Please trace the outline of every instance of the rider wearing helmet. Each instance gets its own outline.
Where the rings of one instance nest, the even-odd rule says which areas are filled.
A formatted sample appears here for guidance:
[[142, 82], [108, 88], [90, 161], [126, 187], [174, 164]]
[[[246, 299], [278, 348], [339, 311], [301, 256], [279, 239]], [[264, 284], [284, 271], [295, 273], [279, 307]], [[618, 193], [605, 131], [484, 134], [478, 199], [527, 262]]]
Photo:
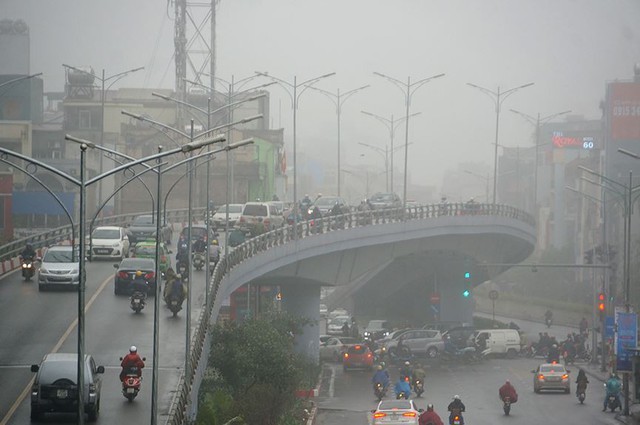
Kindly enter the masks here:
[[389, 385], [390, 381], [389, 376], [386, 370], [385, 371], [382, 365], [378, 365], [375, 373], [372, 378], [372, 382], [374, 386], [378, 383], [382, 384], [384, 390], [386, 390]]
[[618, 377], [615, 373], [611, 373], [610, 376], [605, 385], [606, 389], [604, 401], [603, 411], [606, 411], [608, 402], [608, 397], [611, 395], [615, 396], [617, 400], [617, 404], [622, 411], [622, 407], [620, 401], [620, 393], [622, 385]]
[[434, 410], [433, 404], [428, 404], [426, 410], [420, 415], [419, 420], [419, 425], [443, 425], [442, 421], [438, 414]]
[[399, 373], [401, 378], [403, 378], [407, 377], [411, 380], [412, 373], [412, 369], [411, 364], [409, 361], [405, 361], [403, 366], [400, 368]]
[[402, 394], [406, 400], [411, 396], [411, 388], [409, 382], [409, 378], [401, 376], [396, 383], [394, 389], [396, 396], [396, 398], [400, 399]]
[[137, 353], [137, 347], [133, 345], [129, 348], [129, 352], [122, 360], [121, 364], [122, 370], [120, 374], [120, 380], [122, 381], [125, 379], [126, 375], [130, 368], [137, 368], [136, 374], [140, 377], [142, 374], [142, 369], [145, 365], [143, 360]]
[[465, 405], [461, 400], [459, 395], [455, 395], [452, 402], [448, 406], [448, 410], [450, 413], [450, 418], [449, 422], [452, 423], [454, 416], [458, 415], [460, 419], [460, 425], [464, 425], [464, 420], [461, 414], [463, 412], [465, 412]]
[[21, 252], [20, 255], [23, 260], [27, 260], [27, 259], [31, 260], [35, 259], [36, 255], [36, 252], [33, 247], [31, 243], [27, 243], [25, 247]]

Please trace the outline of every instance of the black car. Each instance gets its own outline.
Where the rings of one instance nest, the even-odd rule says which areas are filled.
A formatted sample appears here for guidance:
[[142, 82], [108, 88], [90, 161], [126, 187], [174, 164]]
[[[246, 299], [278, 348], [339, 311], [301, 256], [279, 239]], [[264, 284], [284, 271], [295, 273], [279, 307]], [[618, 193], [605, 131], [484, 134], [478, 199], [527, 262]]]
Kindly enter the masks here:
[[[141, 215], [134, 218], [133, 222], [128, 227], [128, 236], [130, 244], [133, 245], [142, 240], [146, 240], [155, 236], [156, 234], [156, 223], [155, 218], [151, 215]], [[165, 244], [171, 244], [172, 234], [172, 230], [170, 226], [162, 225], [161, 228], [161, 235]]]
[[122, 260], [120, 264], [113, 265], [117, 269], [114, 280], [114, 295], [125, 294], [131, 294], [134, 281], [144, 282], [148, 287], [147, 293], [151, 295], [155, 294], [156, 289], [155, 264], [155, 260], [148, 258], [126, 258]]
[[[45, 355], [40, 365], [31, 365], [31, 371], [37, 374], [31, 389], [31, 421], [41, 420], [46, 413], [55, 412], [74, 413], [78, 410], [77, 399], [78, 388], [77, 383], [78, 355], [74, 353], [52, 353]], [[92, 356], [85, 353], [84, 386], [84, 410], [87, 414], [90, 422], [96, 421], [99, 413], [100, 405], [101, 385], [102, 381], [101, 376], [104, 372], [104, 366], [97, 366]]]
[[443, 333], [443, 338], [450, 338], [453, 345], [460, 349], [467, 347], [469, 338], [473, 335], [476, 330], [475, 326], [457, 326], [449, 329]]

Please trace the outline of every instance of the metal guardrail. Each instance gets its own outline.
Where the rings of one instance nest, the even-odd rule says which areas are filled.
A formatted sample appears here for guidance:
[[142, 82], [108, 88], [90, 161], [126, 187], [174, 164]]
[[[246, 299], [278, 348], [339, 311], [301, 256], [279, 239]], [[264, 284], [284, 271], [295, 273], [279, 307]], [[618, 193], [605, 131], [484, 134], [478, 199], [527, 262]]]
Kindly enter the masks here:
[[208, 283], [211, 295], [208, 303], [201, 312], [197, 328], [192, 336], [190, 355], [191, 370], [188, 376], [182, 375], [178, 387], [171, 404], [167, 421], [167, 425], [185, 425], [193, 419], [194, 412], [189, 412], [189, 408], [197, 402], [198, 392], [210, 354], [210, 344], [206, 344], [210, 340], [213, 306], [221, 283], [228, 272], [249, 258], [275, 246], [283, 245], [295, 239], [295, 230], [299, 239], [329, 232], [365, 226], [428, 219], [446, 216], [465, 216], [470, 215], [507, 217], [535, 226], [534, 218], [529, 214], [508, 205], [453, 203], [451, 204], [434, 204], [407, 208], [362, 211], [355, 211], [341, 216], [330, 216], [315, 220], [299, 223], [294, 231], [294, 225], [285, 226], [257, 236], [246, 241], [228, 253], [228, 257], [221, 257], [212, 274]]

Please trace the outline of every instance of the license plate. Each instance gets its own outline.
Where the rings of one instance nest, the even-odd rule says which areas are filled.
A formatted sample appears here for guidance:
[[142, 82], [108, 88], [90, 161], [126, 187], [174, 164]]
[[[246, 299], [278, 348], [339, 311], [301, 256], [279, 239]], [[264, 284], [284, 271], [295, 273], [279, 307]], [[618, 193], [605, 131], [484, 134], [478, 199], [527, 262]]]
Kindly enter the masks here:
[[60, 399], [66, 399], [68, 396], [68, 390], [64, 389], [57, 389], [56, 392], [56, 397]]
[[136, 390], [132, 387], [128, 387], [130, 388], [127, 388], [126, 392], [130, 394], [134, 393], [135, 391]]
[[170, 303], [174, 306], [176, 306], [178, 304], [177, 301], [175, 301], [175, 300]]
[[140, 304], [140, 300], [138, 299], [134, 299], [134, 304]]
[[109, 250], [107, 249], [97, 249], [95, 250], [97, 254], [108, 254], [109, 252]]

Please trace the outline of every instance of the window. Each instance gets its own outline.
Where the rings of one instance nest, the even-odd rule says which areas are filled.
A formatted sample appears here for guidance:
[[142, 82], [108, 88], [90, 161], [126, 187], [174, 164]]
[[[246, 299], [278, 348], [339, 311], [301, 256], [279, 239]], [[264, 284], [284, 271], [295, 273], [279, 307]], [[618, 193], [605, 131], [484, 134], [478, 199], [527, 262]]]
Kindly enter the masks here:
[[79, 110], [79, 121], [78, 128], [81, 129], [91, 129], [91, 114], [89, 110]]

